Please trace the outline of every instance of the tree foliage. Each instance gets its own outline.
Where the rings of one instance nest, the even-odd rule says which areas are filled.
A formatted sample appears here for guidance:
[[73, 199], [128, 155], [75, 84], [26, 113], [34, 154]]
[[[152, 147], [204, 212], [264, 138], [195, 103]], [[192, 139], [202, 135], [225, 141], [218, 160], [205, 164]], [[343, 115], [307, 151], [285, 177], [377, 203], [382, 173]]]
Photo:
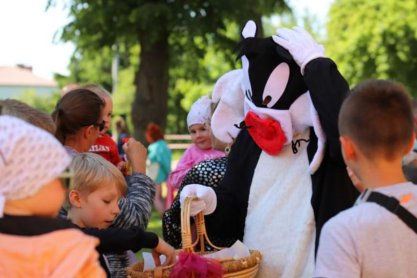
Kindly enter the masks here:
[[352, 86], [368, 78], [392, 79], [403, 83], [413, 94], [417, 96], [417, 79], [414, 75], [417, 71], [417, 22], [414, 15], [417, 10], [417, 2], [413, 0], [405, 0], [401, 1], [393, 0], [336, 0], [330, 9], [328, 27], [327, 54], [336, 61], [341, 71], [349, 81]]
[[[167, 119], [179, 123], [179, 117], [184, 117], [184, 112], [195, 99], [207, 92], [215, 79], [214, 75], [235, 64], [234, 55], [228, 55], [219, 49], [233, 49], [239, 37], [238, 32], [246, 20], [253, 19], [259, 22], [262, 15], [266, 15], [284, 10], [286, 6], [284, 0], [266, 0], [259, 2], [244, 0], [227, 0], [184, 1], [168, 0], [163, 1], [147, 0], [104, 1], [90, 0], [70, 0], [69, 4], [72, 21], [63, 29], [62, 40], [73, 41], [77, 46], [78, 58], [85, 59], [89, 53], [95, 53], [123, 45], [126, 53], [133, 47], [139, 46], [140, 51], [136, 57], [137, 66], [133, 80], [135, 84], [132, 111], [132, 120], [136, 129], [135, 134], [141, 136], [147, 123], [152, 120], [165, 127], [168, 108], [175, 112]], [[133, 65], [131, 64], [120, 68], [124, 70]], [[216, 66], [209, 64], [216, 62]], [[54, 4], [53, 0], [48, 4]], [[231, 29], [234, 33], [231, 37]]]
[[31, 89], [27, 90], [25, 90], [22, 94], [17, 97], [16, 99], [21, 101], [35, 108], [50, 114], [52, 113], [60, 97], [60, 93], [58, 91], [54, 92], [51, 94], [43, 96], [37, 95], [35, 91]]

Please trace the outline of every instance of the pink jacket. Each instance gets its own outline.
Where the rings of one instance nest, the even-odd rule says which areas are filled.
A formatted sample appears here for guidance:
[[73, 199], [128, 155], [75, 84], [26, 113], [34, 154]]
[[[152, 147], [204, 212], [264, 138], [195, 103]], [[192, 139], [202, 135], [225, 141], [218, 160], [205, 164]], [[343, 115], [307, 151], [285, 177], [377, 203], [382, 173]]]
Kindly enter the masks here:
[[189, 170], [195, 165], [203, 160], [212, 159], [225, 156], [225, 153], [221, 151], [213, 149], [206, 149], [204, 150], [197, 147], [196, 145], [192, 144], [184, 153], [177, 165], [175, 170], [171, 172], [168, 178], [168, 184], [176, 188], [179, 188], [181, 184], [183, 179]]

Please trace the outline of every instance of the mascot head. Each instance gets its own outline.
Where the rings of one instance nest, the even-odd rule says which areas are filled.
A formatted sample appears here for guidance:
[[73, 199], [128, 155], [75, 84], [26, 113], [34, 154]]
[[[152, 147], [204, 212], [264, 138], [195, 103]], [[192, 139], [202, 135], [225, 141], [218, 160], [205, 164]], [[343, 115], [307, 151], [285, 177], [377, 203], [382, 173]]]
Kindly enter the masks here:
[[297, 135], [312, 127], [318, 139], [318, 149], [308, 170], [313, 173], [317, 170], [322, 160], [324, 152], [325, 136], [322, 130], [317, 113], [312, 103], [309, 92], [300, 69], [288, 51], [278, 44], [271, 38], [256, 38], [256, 24], [250, 20], [245, 26], [242, 32], [243, 40], [239, 45], [239, 56], [242, 62], [242, 69], [232, 71], [225, 74], [217, 81], [213, 91], [213, 100], [219, 102], [218, 107], [213, 115], [211, 124], [214, 135], [219, 139], [230, 144], [236, 138], [241, 128], [247, 128], [252, 138], [259, 147], [270, 155], [279, 155], [283, 146], [290, 144]]
[[267, 38], [256, 38], [256, 27], [254, 21], [249, 21], [246, 25], [242, 32], [244, 38], [240, 44], [240, 50], [239, 57], [241, 58], [243, 71], [243, 89], [245, 93], [245, 97], [256, 106], [260, 107], [283, 110], [288, 110], [295, 100], [308, 90], [301, 74], [299, 66], [297, 65], [288, 51], [273, 41], [271, 37]]

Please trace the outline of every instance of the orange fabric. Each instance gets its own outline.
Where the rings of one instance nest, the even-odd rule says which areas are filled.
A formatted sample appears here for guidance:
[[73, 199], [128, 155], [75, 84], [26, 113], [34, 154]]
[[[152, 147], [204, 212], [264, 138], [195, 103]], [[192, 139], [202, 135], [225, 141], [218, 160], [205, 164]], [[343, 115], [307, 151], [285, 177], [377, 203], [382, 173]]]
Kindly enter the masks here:
[[49, 277], [53, 278], [72, 277], [107, 277], [104, 271], [101, 267], [98, 260], [98, 254], [95, 249], [98, 244], [98, 240], [92, 237], [86, 235], [75, 229], [65, 229], [38, 236], [20, 236], [0, 234], [0, 277]]
[[406, 194], [402, 196], [401, 195], [400, 202], [402, 204], [404, 204], [409, 202], [412, 198], [412, 194], [411, 193], [407, 193], [409, 194]]

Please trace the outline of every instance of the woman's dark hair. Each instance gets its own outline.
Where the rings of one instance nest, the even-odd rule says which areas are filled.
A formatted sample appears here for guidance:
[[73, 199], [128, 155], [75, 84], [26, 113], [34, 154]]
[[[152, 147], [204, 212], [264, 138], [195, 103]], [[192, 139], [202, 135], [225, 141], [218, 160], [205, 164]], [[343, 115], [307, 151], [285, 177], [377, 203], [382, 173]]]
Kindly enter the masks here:
[[103, 125], [100, 123], [102, 111], [105, 102], [96, 94], [90, 90], [80, 88], [82, 89], [76, 89], [65, 94], [58, 102], [52, 114], [52, 117], [56, 125], [56, 131], [55, 136], [63, 145], [67, 136], [70, 135], [76, 134], [82, 127], [92, 125], [99, 126]]
[[149, 143], [151, 143], [157, 141], [164, 138], [164, 135], [159, 125], [158, 125], [154, 123], [149, 123], [146, 129], [146, 133], [152, 140], [153, 141]]

